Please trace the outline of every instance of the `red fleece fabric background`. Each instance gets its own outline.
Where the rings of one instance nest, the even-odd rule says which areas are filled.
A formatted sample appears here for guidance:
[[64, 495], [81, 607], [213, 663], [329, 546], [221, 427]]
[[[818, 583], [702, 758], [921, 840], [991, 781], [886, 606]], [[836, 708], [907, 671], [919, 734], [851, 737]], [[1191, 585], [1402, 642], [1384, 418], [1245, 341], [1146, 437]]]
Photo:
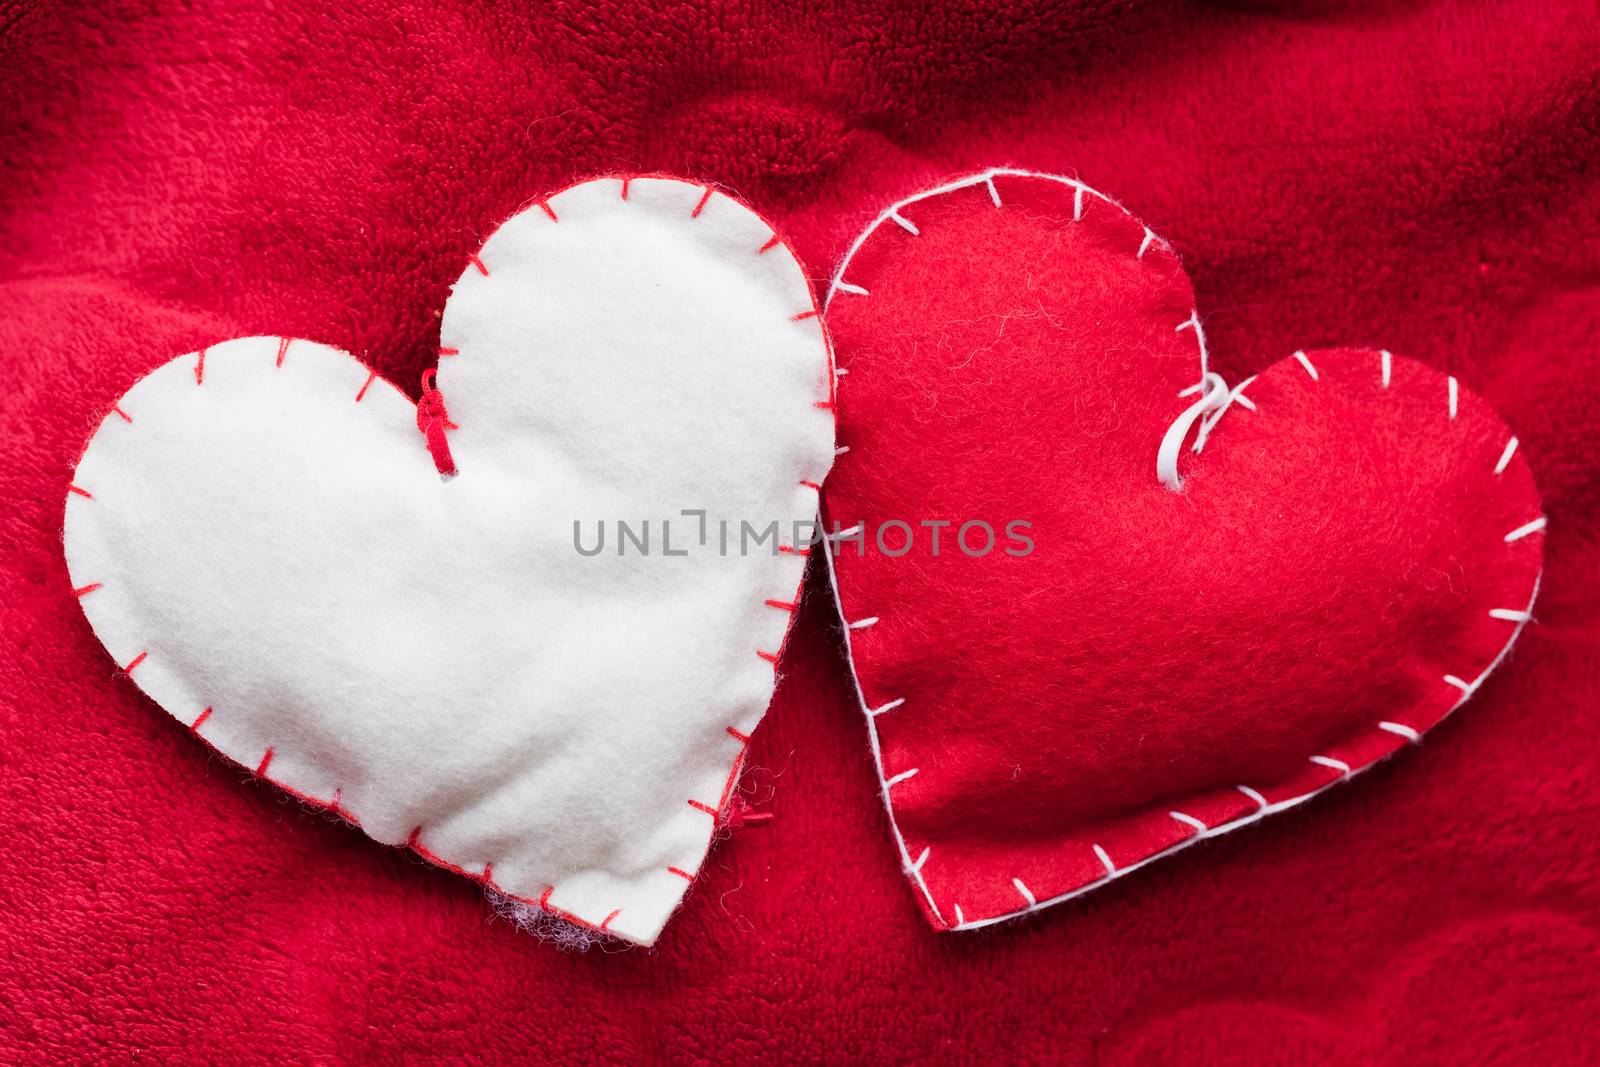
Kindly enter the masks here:
[[[0, 13], [0, 351], [5, 352], [0, 530], [0, 1060], [310, 1062], [549, 1059], [695, 1062], [777, 1055], [808, 1062], [993, 1059], [1051, 1062], [1576, 1062], [1589, 1054], [1600, 1005], [1600, 597], [1600, 467], [1600, 21], [1590, 0], [1540, 4], [1339, 2], [735, 5], [279, 3], [7, 5]], [[236, 334], [293, 334], [344, 347], [406, 384], [432, 363], [445, 289], [489, 228], [527, 198], [595, 172], [662, 170], [719, 181], [780, 223], [819, 281], [880, 208], [945, 176], [1000, 163], [1071, 174], [1115, 195], [1176, 247], [1192, 276], [1217, 367], [1234, 381], [1298, 346], [1381, 344], [1454, 374], [1494, 405], [1521, 437], [1550, 519], [1538, 617], [1499, 674], [1424, 744], [1301, 810], [1198, 847], [1040, 917], [973, 935], [932, 934], [898, 868], [825, 591], [814, 570], [775, 704], [753, 740], [748, 799], [776, 816], [725, 841], [654, 952], [564, 954], [494, 918], [478, 887], [303, 809], [217, 760], [117, 674], [73, 604], [58, 543], [67, 476], [96, 419], [140, 372], [178, 352]]]

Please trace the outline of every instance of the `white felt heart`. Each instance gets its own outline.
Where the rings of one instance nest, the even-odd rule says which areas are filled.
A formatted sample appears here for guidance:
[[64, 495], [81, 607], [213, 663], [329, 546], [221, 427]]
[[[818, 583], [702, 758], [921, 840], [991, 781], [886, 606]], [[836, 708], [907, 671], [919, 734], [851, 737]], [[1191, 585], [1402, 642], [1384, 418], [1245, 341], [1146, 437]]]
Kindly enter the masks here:
[[[436, 472], [410, 399], [350, 356], [304, 340], [239, 339], [169, 361], [138, 382], [101, 424], [77, 468], [65, 515], [65, 556], [83, 608], [99, 639], [144, 691], [226, 756], [304, 798], [342, 813], [380, 842], [404, 846], [505, 893], [636, 942], [652, 943], [698, 870], [737, 775], [747, 737], [766, 709], [805, 563], [790, 532], [812, 519], [833, 452], [830, 357], [807, 278], [770, 226], [737, 200], [676, 179], [612, 178], [576, 185], [513, 217], [489, 239], [455, 286], [442, 320], [439, 386], [454, 425], [447, 438], [460, 475], [445, 481]], [[736, 536], [743, 522], [760, 531], [776, 521], [783, 550]]]

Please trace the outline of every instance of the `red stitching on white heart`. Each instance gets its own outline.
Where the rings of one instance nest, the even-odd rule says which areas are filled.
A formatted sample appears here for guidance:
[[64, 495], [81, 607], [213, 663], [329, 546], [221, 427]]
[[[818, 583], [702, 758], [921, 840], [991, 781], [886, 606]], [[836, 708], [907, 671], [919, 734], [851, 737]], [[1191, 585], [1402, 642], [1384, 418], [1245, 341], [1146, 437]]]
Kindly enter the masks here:
[[[1192, 836], [1120, 868], [1099, 844], [1091, 847], [1108, 874], [1041, 903], [1019, 878], [1012, 881], [1028, 907], [982, 920], [966, 921], [959, 904], [954, 904], [955, 924], [947, 923], [922, 874], [931, 850], [926, 848], [913, 860], [895, 816], [890, 793], [893, 786], [919, 773], [917, 767], [887, 776], [875, 718], [906, 704], [903, 696], [873, 708], [864, 693], [851, 648], [851, 631], [878, 623], [879, 617], [843, 625], [844, 648], [859, 706], [867, 722], [870, 745], [885, 807], [904, 870], [921, 892], [938, 923], [947, 929], [964, 930], [976, 929], [1025, 915], [1087, 892], [1204, 839], [1234, 830], [1302, 803], [1381, 761], [1381, 757], [1353, 770], [1347, 762], [1323, 754], [1308, 759], [1339, 773], [1330, 781], [1306, 793], [1274, 803], [1250, 786], [1238, 785], [1236, 789], [1256, 804], [1255, 811], [1212, 827], [1180, 811], [1167, 814], [1197, 831]], [[1074, 188], [1074, 222], [1083, 218], [1085, 196], [1101, 200], [1132, 220], [1133, 216], [1121, 203], [1073, 178], [1008, 168], [994, 168], [980, 174], [956, 180], [899, 201], [882, 213], [853, 241], [834, 274], [822, 304], [825, 312], [837, 293], [868, 297], [868, 289], [843, 280], [856, 254], [886, 220], [903, 226], [901, 210], [914, 203], [983, 184], [997, 209], [1004, 205], [994, 181], [995, 177], [1026, 177], [1052, 181]], [[1539, 589], [1540, 576], [1536, 576], [1527, 609], [1490, 609], [1491, 617], [1515, 623], [1512, 633], [1490, 664], [1471, 683], [1449, 674], [1443, 680], [1463, 690], [1459, 699], [1440, 718], [1440, 722], [1462, 705], [1503, 660], [1529, 620]], [[1207, 360], [1203, 329], [1196, 311], [1176, 329], [1193, 328], [1203, 373]], [[845, 611], [831, 552], [824, 553], [837, 614], [843, 622]], [[1507, 544], [1546, 529], [1546, 516], [1541, 516], [1505, 535]], [[1403, 724], [1381, 720], [1375, 728], [1417, 742], [1421, 732]], [[1144, 236], [1133, 255], [1140, 260], [1154, 243], [1170, 250], [1171, 244], [1143, 226]], [[1228, 401], [1255, 412], [1257, 405], [1241, 394], [1255, 379], [1254, 375], [1232, 388]], [[1379, 350], [1381, 385], [1387, 390], [1392, 380], [1392, 356], [1388, 350]], [[1517, 448], [1517, 438], [1512, 436], [1493, 471], [1497, 476], [1505, 470]], [[1314, 383], [1320, 375], [1302, 350], [1292, 354]], [[1453, 420], [1457, 409], [1457, 383], [1452, 376], [1449, 386], [1448, 412]], [[852, 537], [859, 525], [829, 538]], [[850, 452], [850, 445], [836, 446], [836, 457]], [[835, 368], [835, 380], [848, 373], [848, 368]]]
[[[480, 875], [447, 860], [425, 847], [420, 840], [423, 827], [414, 828], [405, 846], [428, 862], [483, 885], [518, 903], [538, 907], [551, 914], [589, 930], [609, 934], [609, 926], [622, 909], [615, 909], [598, 925], [549, 903], [549, 898], [555, 887], [549, 887], [537, 900], [512, 893], [495, 884], [492, 879], [493, 862], [488, 862]], [[257, 766], [249, 772], [253, 777], [268, 782], [313, 809], [329, 811], [360, 828], [362, 822], [353, 812], [341, 806], [342, 787], [336, 787], [330, 800], [325, 801], [305, 793], [271, 776], [268, 771], [275, 755], [275, 746], [267, 746]], [[692, 798], [686, 803], [712, 817], [712, 837], [723, 823], [723, 815], [741, 771], [750, 736], [729, 725], [724, 731], [740, 745], [718, 802], [713, 806]], [[202, 741], [218, 756], [237, 766], [244, 766], [213, 745], [200, 732], [200, 727], [213, 716], [214, 708], [207, 705], [189, 726], [188, 731]], [[142, 651], [120, 670], [128, 675], [148, 659], [148, 651]], [[666, 870], [693, 882], [696, 876], [670, 865]], [[82, 588], [84, 594], [102, 587], [99, 582]]]
[[[421, 843], [422, 827], [416, 826], [405, 846], [426, 861], [490, 888], [511, 900], [540, 909], [583, 928], [605, 934], [622, 909], [614, 909], [597, 925], [550, 903], [553, 886], [547, 887], [538, 899], [517, 896], [493, 882], [493, 861], [486, 863], [481, 873], [470, 871], [443, 858]], [[336, 787], [330, 800], [310, 796], [273, 777], [268, 772], [275, 756], [276, 746], [267, 746], [258, 765], [248, 772], [314, 809], [329, 811], [359, 828], [362, 822], [356, 814], [342, 806], [342, 787]], [[724, 731], [740, 745], [717, 803], [713, 805], [691, 798], [687, 804], [712, 816], [710, 834], [713, 839], [720, 828], [744, 764], [750, 736], [730, 725]], [[244, 767], [208, 741], [200, 729], [214, 714], [213, 706], [205, 706], [187, 729], [229, 763]], [[835, 369], [832, 347], [824, 335], [829, 387], [829, 399], [815, 403], [816, 408], [832, 410]], [[792, 602], [768, 598], [764, 603], [796, 614], [804, 577], [803, 572]], [[468, 254], [468, 263], [486, 278], [490, 273], [481, 255], [487, 237], [476, 252]], [[698, 219], [717, 190], [707, 184], [690, 217]], [[293, 339], [280, 338], [273, 366], [282, 368]], [[792, 316], [796, 322], [819, 317], [818, 301], [812, 291], [812, 308]], [[198, 351], [194, 375], [197, 385], [203, 384], [206, 348]], [[360, 403], [379, 374], [370, 367], [368, 376], [354, 398]], [[146, 649], [120, 669], [128, 675], [149, 657]], [[102, 583], [94, 582], [73, 590], [75, 598], [85, 596], [103, 587]], [[757, 251], [762, 254], [784, 242], [776, 231]], [[782, 644], [777, 653], [758, 650], [756, 654], [776, 667], [782, 653]], [[439, 357], [460, 356], [460, 348], [440, 344], [436, 350]], [[696, 875], [671, 865], [666, 870], [693, 883]], [[781, 545], [778, 551], [808, 557], [809, 549]], [[560, 220], [544, 199], [536, 204], [554, 223]], [[94, 499], [90, 491], [71, 483], [69, 492], [87, 499]], [[109, 411], [131, 425], [133, 419], [117, 404]], [[627, 201], [631, 177], [620, 178], [622, 199]], [[820, 491], [820, 481], [801, 480], [800, 486]], [[783, 637], [785, 645], [792, 630], [792, 622]]]
[[[538, 907], [552, 915], [591, 931], [609, 933], [609, 924], [620, 912], [620, 908], [612, 911], [602, 923], [595, 924], [550, 903], [549, 898], [555, 888], [548, 886], [538, 899], [524, 897], [508, 892], [493, 881], [493, 861], [486, 863], [481, 873], [468, 870], [445, 859], [421, 843], [422, 826], [414, 828], [404, 846], [428, 862], [486, 887], [517, 903]], [[269, 783], [312, 809], [329, 812], [360, 828], [361, 820], [351, 811], [341, 806], [342, 787], [336, 787], [331, 798], [326, 801], [302, 792], [266, 773], [275, 753], [275, 748], [268, 746], [260, 763], [251, 773], [253, 777]], [[213, 708], [207, 705], [187, 729], [215, 754], [236, 766], [240, 765], [201, 734], [199, 729], [213, 714]], [[146, 657], [142, 652], [124, 671], [130, 671]], [[667, 869], [692, 881], [693, 877], [675, 868]]]
[[[836, 378], [844, 372], [836, 368], [831, 342], [824, 331], [823, 340], [828, 359], [829, 396], [813, 404], [816, 409], [829, 411], [837, 428], [837, 414], [835, 402]], [[704, 211], [713, 196], [722, 191], [707, 183], [689, 217], [696, 220]], [[812, 306], [809, 310], [798, 312], [792, 317], [793, 321], [803, 321], [820, 317], [821, 308], [813, 291], [811, 291]], [[784, 242], [775, 229], [768, 240], [757, 249], [757, 254], [763, 254]], [[781, 644], [777, 653], [757, 649], [756, 655], [773, 665], [776, 670], [783, 649]], [[489, 274], [480, 257], [494, 231], [479, 246], [478, 252], [469, 257], [484, 275]], [[631, 183], [635, 176], [619, 176], [621, 200], [627, 201]], [[548, 200], [560, 194], [563, 189], [536, 203], [554, 222], [559, 220], [549, 205]], [[791, 546], [778, 546], [781, 553], [809, 556], [811, 551]], [[458, 347], [440, 346], [439, 355], [460, 355]], [[802, 480], [799, 485], [820, 491], [820, 481]], [[663, 176], [640, 175], [636, 177], [654, 177], [687, 185], [691, 184], [680, 179]], [[843, 454], [848, 448], [836, 448], [835, 455]], [[585, 179], [573, 185], [584, 184], [594, 179]], [[784, 639], [786, 644], [788, 635], [787, 630]], [[801, 587], [805, 578], [802, 573]]]
[[[691, 797], [687, 804], [712, 816], [711, 836], [715, 836], [742, 769], [750, 736], [732, 726], [727, 726], [724, 731], [740, 745], [740, 751], [733, 761], [721, 795], [714, 807]], [[613, 911], [599, 927], [594, 927], [577, 917], [553, 908], [547, 901], [551, 890], [547, 890], [537, 905], [584, 926], [607, 933], [610, 922], [621, 911]], [[798, 609], [799, 590], [805, 585], [803, 572], [793, 602], [784, 602], [770, 597], [764, 601], [765, 605], [787, 609], [792, 615]], [[690, 218], [698, 218], [715, 190], [708, 185], [692, 213]], [[794, 315], [792, 321], [802, 321], [820, 316], [814, 293], [812, 310]], [[775, 231], [757, 253], [764, 253], [782, 241]], [[776, 667], [782, 650], [777, 654], [759, 650], [756, 654]], [[674, 866], [668, 866], [668, 871], [693, 883], [696, 876]], [[832, 383], [835, 375], [829, 373], [830, 399], [815, 406], [832, 408]], [[621, 198], [626, 201], [631, 178], [622, 178]], [[824, 336], [830, 373], [834, 365], [832, 348]], [[808, 557], [810, 552], [780, 545], [780, 550]], [[820, 491], [819, 482], [801, 480], [800, 485]], [[440, 354], [459, 354], [459, 350], [440, 348]], [[546, 202], [541, 205], [554, 221], [555, 215]], [[785, 631], [784, 644], [792, 630]], [[516, 899], [512, 894], [504, 894]]]

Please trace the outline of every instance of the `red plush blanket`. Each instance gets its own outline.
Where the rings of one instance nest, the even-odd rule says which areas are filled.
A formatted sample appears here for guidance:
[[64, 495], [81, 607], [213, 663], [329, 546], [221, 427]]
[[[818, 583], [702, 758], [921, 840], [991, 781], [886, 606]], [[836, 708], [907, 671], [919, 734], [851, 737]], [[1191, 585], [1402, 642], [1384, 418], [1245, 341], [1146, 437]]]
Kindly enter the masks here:
[[[1264, 1062], [1575, 1062], [1589, 1054], [1600, 1001], [1600, 657], [1598, 649], [1600, 362], [1600, 19], [1591, 3], [855, 4], [607, 3], [12, 5], [0, 14], [0, 351], [5, 352], [0, 590], [0, 1060], [265, 1062], [793, 1059]], [[1424, 742], [1313, 805], [1202, 846], [1035, 918], [970, 934], [934, 934], [900, 872], [824, 586], [813, 573], [772, 712], [753, 739], [744, 797], [774, 815], [723, 842], [655, 951], [564, 953], [495, 918], [478, 887], [303, 808], [212, 757], [116, 672], [74, 604], [59, 545], [66, 479], [93, 424], [135, 377], [174, 354], [236, 334], [292, 334], [347, 348], [396, 381], [414, 382], [434, 358], [443, 295], [490, 226], [531, 196], [607, 170], [665, 170], [722, 183], [785, 228], [814, 278], [824, 279], [856, 233], [887, 204], [947, 175], [998, 163], [1076, 175], [1113, 194], [1175, 245], [1193, 279], [1216, 366], [1233, 382], [1303, 346], [1385, 346], [1452, 374], [1495, 406], [1520, 437], [1550, 519], [1537, 621], [1477, 698]]]

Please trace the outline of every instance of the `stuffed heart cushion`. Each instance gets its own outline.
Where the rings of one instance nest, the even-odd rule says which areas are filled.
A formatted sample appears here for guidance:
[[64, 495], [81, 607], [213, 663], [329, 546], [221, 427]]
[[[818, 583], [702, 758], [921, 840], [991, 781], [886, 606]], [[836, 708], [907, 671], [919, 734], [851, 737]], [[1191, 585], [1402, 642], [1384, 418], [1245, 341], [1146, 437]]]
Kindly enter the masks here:
[[587, 181], [528, 208], [500, 227], [463, 272], [443, 313], [438, 388], [422, 409], [351, 356], [307, 341], [263, 337], [232, 341], [158, 365], [107, 414], [77, 467], [65, 510], [65, 555], [84, 613], [117, 663], [151, 697], [221, 753], [306, 800], [341, 814], [379, 841], [403, 846], [513, 897], [636, 942], [651, 943], [699, 870], [752, 730], [767, 708], [805, 561], [790, 542], [728, 548], [719, 526], [810, 521], [833, 454], [830, 357], [806, 277], [769, 225], [733, 198], [676, 179], [634, 178]]
[[840, 528], [833, 570], [854, 669], [900, 854], [930, 920], [939, 928], [969, 928], [1037, 909], [1113, 880], [1157, 857], [1296, 805], [1416, 740], [1474, 693], [1529, 619], [1541, 569], [1544, 519], [1535, 485], [1510, 429], [1458, 380], [1381, 350], [1329, 349], [1294, 353], [1231, 390], [1201, 378], [1205, 345], [1189, 282], [1169, 246], [1112, 201], [1071, 179], [996, 170], [897, 203], [859, 239], [834, 280], [826, 313], [838, 357], [841, 458], [825, 489], [829, 526]]

